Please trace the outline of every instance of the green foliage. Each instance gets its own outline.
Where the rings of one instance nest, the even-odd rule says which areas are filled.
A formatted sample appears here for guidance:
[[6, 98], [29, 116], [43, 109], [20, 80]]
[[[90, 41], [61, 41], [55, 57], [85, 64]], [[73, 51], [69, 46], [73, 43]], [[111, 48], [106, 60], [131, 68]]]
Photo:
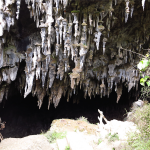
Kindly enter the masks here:
[[[137, 124], [139, 132], [133, 133], [130, 135], [129, 136], [128, 140], [128, 144], [126, 148], [126, 150], [132, 150], [130, 149], [139, 150], [150, 150], [150, 104], [146, 104], [142, 107], [144, 108], [137, 108], [135, 112], [134, 112], [130, 121], [132, 121], [136, 124]], [[148, 96], [149, 98], [150, 96], [150, 59], [149, 59], [150, 57], [148, 53], [145, 58], [141, 60], [137, 66], [140, 71], [140, 75], [141, 74], [143, 78], [140, 79], [140, 84], [143, 86], [141, 90], [141, 99], [146, 100]]]
[[98, 146], [101, 142], [102, 144], [102, 139], [98, 139]]
[[81, 11], [79, 10], [75, 10], [71, 11], [71, 13], [79, 13]]
[[112, 136], [110, 132], [106, 137], [106, 139], [107, 137], [109, 142], [113, 142], [117, 140], [119, 140], [119, 138], [118, 133], [114, 133]]
[[139, 150], [150, 150], [150, 104], [146, 104], [142, 107], [144, 108], [137, 108], [135, 112], [134, 112], [132, 117], [131, 120], [132, 121], [136, 124], [137, 124], [139, 131], [140, 132], [133, 133], [129, 135], [128, 141], [128, 145], [126, 149], [127, 150], [132, 150], [130, 149]]
[[[149, 78], [149, 76], [145, 76], [145, 77], [140, 79], [140, 84], [143, 86], [145, 86], [145, 82], [148, 83], [146, 82]], [[149, 80], [148, 82], [150, 82]]]
[[146, 141], [144, 141], [142, 135], [137, 133], [133, 133], [129, 136], [131, 137], [128, 139], [128, 148], [127, 146], [126, 150], [132, 150], [130, 149], [139, 150], [150, 150], [150, 140]]
[[68, 146], [70, 145], [66, 146], [65, 150], [70, 150], [70, 146]]
[[149, 88], [150, 86], [150, 81], [146, 82]]
[[[132, 121], [138, 126], [139, 132], [133, 133], [130, 135], [129, 136], [128, 140], [128, 144], [126, 148], [126, 150], [132, 150], [130, 149], [139, 150], [150, 150], [150, 104], [145, 104], [143, 108], [137, 108], [133, 114], [131, 119], [129, 120]], [[140, 79], [140, 84], [143, 86], [141, 90], [141, 99], [146, 100], [150, 95], [150, 57], [148, 53], [145, 58], [141, 60], [137, 66], [140, 71], [140, 74], [143, 78]]]
[[137, 66], [143, 76], [145, 73], [145, 76], [144, 77], [140, 79], [140, 84], [143, 86], [145, 86], [145, 81], [147, 84], [147, 86], [150, 86], [150, 82], [149, 71], [150, 59], [146, 58], [145, 58], [141, 60]]
[[141, 60], [137, 66], [140, 71], [140, 73], [143, 78], [140, 79], [140, 83], [143, 87], [141, 91], [141, 99], [146, 100], [147, 98], [150, 94], [150, 58], [148, 53], [146, 56], [146, 57]]
[[65, 138], [67, 133], [65, 132], [59, 132], [61, 133], [56, 132], [52, 132], [49, 131], [43, 135], [48, 139], [48, 140], [51, 144], [52, 143], [56, 142], [57, 139], [61, 139]]
[[146, 100], [148, 96], [149, 98], [150, 96], [150, 87], [148, 86], [144, 86], [143, 88], [142, 86], [141, 93], [141, 97], [139, 97], [143, 100]]

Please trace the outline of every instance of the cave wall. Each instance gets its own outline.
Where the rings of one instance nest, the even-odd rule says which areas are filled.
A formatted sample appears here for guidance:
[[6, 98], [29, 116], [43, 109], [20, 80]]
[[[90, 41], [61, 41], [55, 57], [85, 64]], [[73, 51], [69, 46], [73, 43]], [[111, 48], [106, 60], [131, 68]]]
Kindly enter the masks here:
[[66, 96], [67, 102], [74, 95], [78, 94], [79, 88], [84, 91], [84, 97], [99, 95], [102, 97], [109, 96], [114, 87], [117, 94], [116, 102], [118, 103], [124, 86], [128, 87], [128, 92], [130, 92], [132, 88], [138, 90], [138, 84], [140, 76], [136, 66], [137, 63], [143, 54], [144, 54], [148, 51], [144, 50], [149, 48], [149, 38], [150, 32], [149, 25], [150, 3], [146, 0], [88, 0], [88, 2], [84, 0], [24, 0], [6, 0], [0, 2], [0, 103], [10, 95], [15, 94], [11, 92], [12, 84], [17, 87], [19, 92], [26, 97], [31, 93], [38, 98], [38, 105], [40, 109], [43, 103], [43, 99], [47, 94], [48, 98], [48, 110], [52, 102], [56, 108], [57, 107], [62, 96]]

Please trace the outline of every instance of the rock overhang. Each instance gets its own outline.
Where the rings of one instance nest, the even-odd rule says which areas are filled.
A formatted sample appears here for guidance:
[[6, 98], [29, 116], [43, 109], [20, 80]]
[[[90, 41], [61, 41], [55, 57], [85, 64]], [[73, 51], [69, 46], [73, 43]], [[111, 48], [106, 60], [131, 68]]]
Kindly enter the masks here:
[[[146, 1], [122, 0], [112, 0], [104, 1], [92, 0], [88, 1], [78, 0], [58, 0], [32, 1], [28, 0], [24, 1], [17, 0], [15, 1], [6, 1], [0, 5], [1, 9], [0, 22], [1, 20], [0, 29], [0, 44], [1, 42], [0, 51], [0, 103], [5, 95], [6, 99], [9, 92], [9, 86], [12, 81], [16, 81], [19, 89], [25, 98], [31, 91], [33, 95], [38, 97], [38, 106], [41, 108], [44, 96], [48, 94], [49, 98], [48, 109], [53, 102], [56, 108], [62, 96], [63, 95], [67, 95], [67, 102], [73, 94], [77, 94], [78, 88], [82, 89], [85, 93], [85, 97], [94, 95], [109, 96], [109, 95], [114, 87], [118, 97], [116, 101], [118, 102], [122, 94], [122, 89], [125, 83], [127, 83], [129, 92], [133, 88], [138, 89], [138, 83], [140, 76], [135, 66], [139, 60], [139, 56], [136, 53], [144, 54], [143, 47], [148, 47], [149, 37], [149, 12], [148, 8], [150, 4]], [[21, 61], [25, 61], [26, 65], [24, 71], [17, 73]], [[27, 16], [23, 13], [27, 12]]]

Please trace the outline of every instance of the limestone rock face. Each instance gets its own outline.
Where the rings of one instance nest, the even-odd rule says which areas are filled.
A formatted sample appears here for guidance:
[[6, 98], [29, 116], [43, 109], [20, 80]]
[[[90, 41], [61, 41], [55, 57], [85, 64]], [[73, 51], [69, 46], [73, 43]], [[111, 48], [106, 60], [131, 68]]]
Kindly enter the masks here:
[[[128, 92], [133, 88], [138, 89], [139, 74], [135, 66], [139, 59], [139, 57], [146, 52], [143, 48], [147, 49], [149, 41], [150, 29], [149, 31], [150, 13], [148, 7], [150, 7], [150, 2], [143, 0], [139, 1], [131, 0], [66, 0], [24, 0], [6, 0], [0, 2], [0, 102], [8, 96], [11, 82], [16, 82], [16, 85], [25, 98], [30, 93], [38, 97], [38, 103], [39, 109], [42, 105], [44, 96], [49, 95], [48, 109], [52, 102], [56, 108], [57, 107], [62, 96], [68, 95], [68, 100], [72, 95], [77, 94], [79, 88], [83, 89], [85, 96], [99, 95], [104, 96], [109, 95], [114, 87], [118, 96], [117, 101], [118, 103], [122, 93], [122, 89], [125, 84], [128, 85]], [[23, 60], [26, 64], [23, 72], [18, 69], [24, 67], [20, 64]], [[140, 53], [141, 55], [137, 55], [136, 53]]]
[[53, 150], [53, 149], [50, 143], [48, 142], [46, 137], [42, 135], [30, 135], [32, 136], [28, 136], [23, 138], [9, 138], [2, 141], [0, 147], [1, 149], [14, 150], [12, 149], [21, 150], [28, 150], [30, 149], [35, 150], [39, 149], [40, 150]]

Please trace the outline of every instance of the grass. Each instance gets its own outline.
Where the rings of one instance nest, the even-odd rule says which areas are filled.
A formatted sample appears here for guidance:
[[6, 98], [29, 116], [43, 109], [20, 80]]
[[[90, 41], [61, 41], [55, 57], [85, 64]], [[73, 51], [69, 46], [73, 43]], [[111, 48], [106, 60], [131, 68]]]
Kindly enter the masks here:
[[102, 144], [102, 139], [98, 139], [98, 146], [101, 142]]
[[119, 138], [118, 133], [114, 133], [114, 134], [109, 133], [106, 137], [106, 139], [107, 137], [109, 142], [113, 142], [117, 140], [119, 140]]
[[126, 150], [134, 149], [135, 150], [150, 150], [150, 104], [146, 103], [145, 104], [142, 108], [137, 108], [130, 119], [130, 121], [132, 121], [137, 125], [138, 129], [140, 132], [133, 133], [128, 136], [128, 141], [126, 146]]
[[66, 146], [65, 150], [70, 150], [70, 146], [68, 146], [70, 145]]
[[60, 133], [56, 132], [51, 132], [49, 131], [44, 134], [44, 135], [48, 140], [50, 143], [55, 143], [57, 139], [62, 139], [66, 137], [67, 132], [58, 132]]

